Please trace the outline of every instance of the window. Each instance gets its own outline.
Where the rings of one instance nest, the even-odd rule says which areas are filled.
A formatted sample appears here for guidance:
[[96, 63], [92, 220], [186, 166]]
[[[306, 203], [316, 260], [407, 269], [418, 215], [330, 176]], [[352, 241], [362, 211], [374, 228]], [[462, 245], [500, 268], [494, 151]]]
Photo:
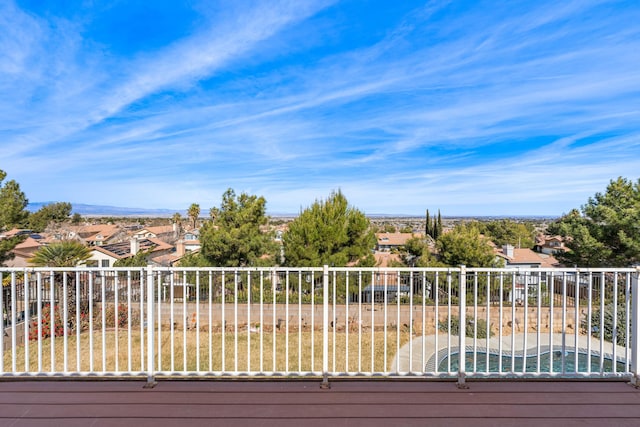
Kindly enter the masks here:
[[105, 260], [101, 260], [101, 267], [108, 267], [110, 266], [109, 264], [109, 260], [107, 259], [103, 259]]

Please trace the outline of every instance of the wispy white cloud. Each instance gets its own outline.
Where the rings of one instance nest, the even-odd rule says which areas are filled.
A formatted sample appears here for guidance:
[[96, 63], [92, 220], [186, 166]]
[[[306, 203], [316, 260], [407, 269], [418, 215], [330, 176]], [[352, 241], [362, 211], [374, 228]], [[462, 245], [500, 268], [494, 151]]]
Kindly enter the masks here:
[[[195, 201], [216, 200], [226, 187], [263, 193], [274, 211], [294, 211], [338, 187], [367, 211], [421, 213], [425, 205], [449, 207], [457, 213], [562, 213], [602, 188], [612, 177], [637, 175], [638, 160], [628, 154], [638, 149], [640, 77], [637, 72], [640, 48], [639, 8], [617, 3], [579, 1], [556, 4], [494, 4], [489, 15], [484, 4], [475, 7], [454, 2], [430, 2], [405, 11], [404, 16], [363, 43], [329, 45], [344, 36], [342, 26], [331, 27], [332, 19], [345, 12], [339, 3], [257, 2], [251, 9], [241, 6], [205, 13], [196, 32], [159, 49], [122, 57], [86, 38], [80, 23], [30, 14], [11, 4], [5, 7], [12, 33], [0, 41], [0, 52], [14, 52], [0, 67], [23, 71], [0, 81], [0, 94], [5, 99], [17, 98], [19, 102], [0, 101], [0, 112], [8, 112], [0, 130], [9, 143], [0, 145], [0, 154], [11, 166], [0, 165], [15, 174], [41, 199], [40, 180], [58, 184], [57, 199], [86, 202], [91, 197], [106, 197], [111, 204], [181, 207]], [[319, 35], [296, 46], [296, 37], [316, 29], [332, 33], [331, 43]], [[73, 182], [82, 181], [82, 200], [76, 199]], [[90, 188], [101, 187], [100, 195], [90, 196]], [[23, 22], [24, 30], [13, 27], [12, 21]], [[18, 78], [25, 90], [13, 89]]]

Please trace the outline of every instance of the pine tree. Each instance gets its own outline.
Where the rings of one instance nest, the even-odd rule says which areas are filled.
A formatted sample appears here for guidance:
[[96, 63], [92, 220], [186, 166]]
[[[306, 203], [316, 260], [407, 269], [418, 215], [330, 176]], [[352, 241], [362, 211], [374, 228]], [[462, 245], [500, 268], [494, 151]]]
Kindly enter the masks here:
[[434, 238], [436, 238], [442, 235], [443, 231], [442, 220], [441, 214], [439, 209], [438, 211], [437, 221], [436, 230], [437, 237]]
[[425, 231], [425, 235], [434, 237], [434, 238], [436, 237], [432, 236], [431, 222], [430, 217], [429, 211], [427, 208], [426, 213], [426, 220]]

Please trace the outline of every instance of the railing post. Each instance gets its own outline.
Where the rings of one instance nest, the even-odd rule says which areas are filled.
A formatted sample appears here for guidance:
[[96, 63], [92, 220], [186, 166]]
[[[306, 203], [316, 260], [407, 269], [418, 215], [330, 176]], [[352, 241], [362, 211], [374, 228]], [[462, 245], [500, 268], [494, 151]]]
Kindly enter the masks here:
[[458, 304], [459, 308], [459, 340], [458, 347], [459, 351], [458, 353], [459, 359], [458, 363], [459, 365], [457, 387], [461, 389], [467, 389], [468, 387], [465, 382], [466, 344], [466, 265], [461, 265], [460, 267]]
[[154, 363], [155, 359], [154, 342], [154, 331], [155, 321], [154, 310], [155, 306], [154, 301], [154, 274], [152, 265], [148, 265], [146, 271], [147, 278], [146, 283], [147, 313], [146, 317], [147, 335], [147, 382], [144, 388], [153, 388], [157, 384], [155, 380], [155, 372]]
[[631, 293], [632, 315], [631, 319], [632, 327], [631, 347], [632, 357], [632, 362], [631, 369], [633, 376], [630, 383], [636, 388], [640, 388], [640, 288], [639, 290], [640, 282], [640, 266], [636, 268], [636, 272], [631, 274]]
[[323, 323], [322, 327], [323, 345], [323, 354], [322, 363], [323, 379], [321, 385], [321, 389], [329, 389], [330, 387], [328, 380], [329, 352], [329, 269], [328, 265], [323, 265]]

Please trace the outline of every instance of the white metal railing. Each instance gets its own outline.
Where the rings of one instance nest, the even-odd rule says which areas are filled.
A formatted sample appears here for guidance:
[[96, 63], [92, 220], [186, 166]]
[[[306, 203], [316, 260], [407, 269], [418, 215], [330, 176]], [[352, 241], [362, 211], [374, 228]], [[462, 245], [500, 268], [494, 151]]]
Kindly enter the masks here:
[[640, 350], [638, 335], [640, 299], [637, 269], [512, 269], [456, 268], [164, 268], [150, 266], [146, 268], [1, 268], [0, 277], [5, 285], [0, 295], [4, 336], [0, 343], [0, 377], [35, 376], [144, 376], [151, 382], [158, 377], [197, 377], [280, 376], [332, 378], [337, 376], [455, 378], [463, 385], [466, 378], [524, 377], [581, 378], [637, 378]]

